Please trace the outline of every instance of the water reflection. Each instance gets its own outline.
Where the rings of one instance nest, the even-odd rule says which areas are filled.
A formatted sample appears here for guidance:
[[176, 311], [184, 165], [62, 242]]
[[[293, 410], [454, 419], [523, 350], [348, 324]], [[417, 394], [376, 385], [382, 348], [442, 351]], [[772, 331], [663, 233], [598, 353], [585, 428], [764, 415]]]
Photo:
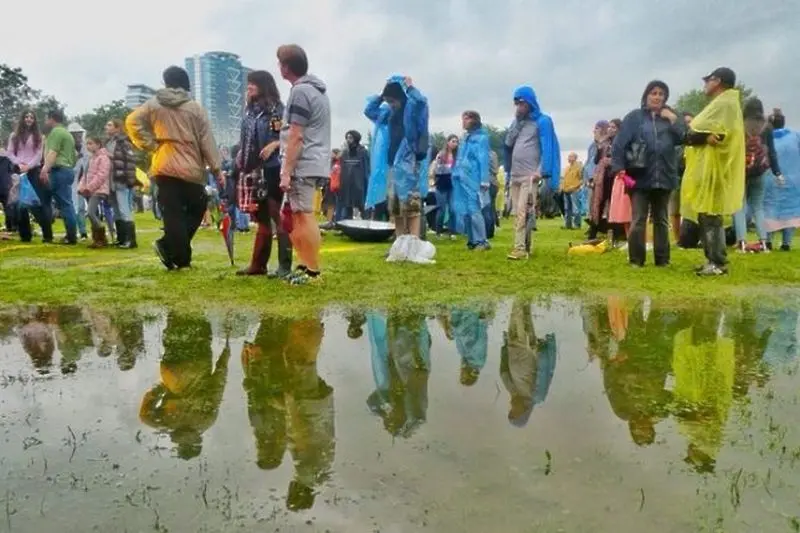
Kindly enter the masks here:
[[[710, 479], [730, 484], [731, 470], [769, 468], [771, 506], [777, 506], [800, 488], [800, 436], [793, 432], [797, 389], [798, 307], [773, 308], [745, 300], [732, 306], [672, 307], [645, 299], [610, 297], [594, 303], [563, 301], [544, 305], [519, 298], [503, 304], [441, 308], [431, 317], [422, 310], [394, 309], [290, 319], [270, 316], [124, 312], [72, 306], [59, 308], [31, 307], [0, 313], [0, 338], [8, 355], [0, 371], [4, 412], [0, 419], [10, 449], [0, 468], [13, 492], [23, 486], [46, 490], [20, 473], [32, 467], [31, 445], [52, 458], [46, 468], [68, 470], [77, 477], [101, 458], [147, 446], [140, 464], [170, 464], [184, 480], [222, 464], [215, 475], [231, 495], [233, 483], [248, 487], [251, 500], [262, 501], [265, 488], [275, 491], [288, 517], [312, 508], [331, 531], [370, 530], [382, 522], [380, 504], [365, 501], [401, 502], [415, 508], [446, 502], [441, 487], [453, 490], [468, 508], [473, 492], [485, 499], [471, 512], [492, 517], [481, 526], [456, 515], [433, 528], [442, 531], [487, 531], [504, 516], [502, 530], [520, 530], [534, 518], [523, 511], [518, 520], [506, 516], [505, 506], [525, 509], [540, 497], [536, 478], [543, 470], [524, 470], [556, 456], [555, 471], [564, 490], [544, 507], [563, 504], [575, 495], [611, 507], [645, 487], [666, 487], [679, 478], [678, 487], [656, 495], [659, 503], [640, 517], [678, 526], [653, 531], [693, 530], [696, 524], [684, 524], [686, 507], [700, 491], [714, 491]], [[575, 502], [569, 513], [556, 513], [541, 524], [567, 530], [611, 527], [615, 520], [600, 518]], [[174, 517], [201, 511], [212, 530], [225, 528], [208, 515], [212, 506], [205, 489], [187, 501], [172, 495]], [[351, 523], [341, 516], [340, 499], [354, 503], [345, 516], [367, 505], [375, 524]], [[104, 439], [92, 458], [80, 454], [81, 428], [93, 425], [82, 434]], [[745, 524], [773, 519], [764, 506], [750, 510]], [[67, 441], [72, 450], [60, 467], [53, 457]], [[173, 477], [161, 478], [164, 490], [187, 486]], [[138, 484], [156, 484], [137, 477], [139, 465], [127, 474]], [[66, 438], [54, 432], [66, 425], [78, 435]], [[161, 456], [161, 436], [168, 437], [170, 453]], [[760, 433], [771, 434], [768, 448], [758, 445]], [[274, 509], [253, 522], [276, 519]], [[23, 448], [15, 447], [11, 436], [21, 435]], [[51, 504], [69, 509], [69, 497]], [[33, 521], [35, 508], [19, 511]], [[77, 518], [75, 530], [89, 528]], [[38, 531], [50, 524], [41, 516]], [[408, 517], [410, 531], [420, 525]], [[601, 478], [603, 490], [591, 492]]]
[[200, 455], [202, 450], [203, 434], [216, 422], [227, 379], [230, 349], [227, 344], [215, 365], [211, 344], [212, 340], [211, 327], [207, 319], [201, 316], [181, 315], [169, 312], [163, 335], [163, 356], [160, 362], [160, 383], [149, 390], [142, 399], [139, 415], [143, 423], [167, 434], [176, 446], [177, 455], [182, 459], [191, 459]]
[[411, 311], [395, 311], [385, 315], [375, 312], [368, 313], [366, 317], [370, 340], [372, 372], [376, 389], [366, 399], [371, 412], [382, 418], [384, 429], [393, 436], [408, 438], [427, 419], [428, 397], [428, 380], [431, 369], [430, 347], [431, 339], [425, 315]]
[[532, 318], [531, 302], [518, 299], [512, 302], [508, 330], [504, 333], [500, 364], [500, 374], [504, 385], [510, 396], [508, 419], [512, 425], [521, 427], [526, 425], [535, 406], [541, 404], [546, 400], [556, 368], [557, 350], [555, 335], [550, 333], [543, 339], [537, 338]]
[[247, 394], [248, 414], [256, 442], [256, 463], [261, 470], [273, 470], [279, 467], [288, 448], [294, 464], [294, 476], [287, 491], [286, 504], [290, 510], [309, 509], [313, 506], [318, 487], [329, 479], [334, 458], [335, 444], [333, 389], [318, 375], [317, 360], [324, 330], [320, 319], [292, 321], [280, 318], [263, 318], [252, 343], [246, 342], [242, 351], [243, 386]]

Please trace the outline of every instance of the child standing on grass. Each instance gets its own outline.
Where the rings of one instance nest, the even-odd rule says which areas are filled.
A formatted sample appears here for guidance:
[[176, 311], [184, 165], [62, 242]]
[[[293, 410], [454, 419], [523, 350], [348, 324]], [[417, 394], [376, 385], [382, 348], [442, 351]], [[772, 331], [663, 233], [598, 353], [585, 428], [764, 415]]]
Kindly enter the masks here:
[[110, 192], [110, 185], [111, 161], [106, 150], [98, 137], [90, 136], [85, 144], [90, 156], [87, 171], [79, 182], [78, 193], [88, 200], [88, 215], [91, 225], [92, 242], [89, 247], [95, 249], [105, 247], [108, 243], [105, 229], [99, 215], [100, 203], [106, 201]]

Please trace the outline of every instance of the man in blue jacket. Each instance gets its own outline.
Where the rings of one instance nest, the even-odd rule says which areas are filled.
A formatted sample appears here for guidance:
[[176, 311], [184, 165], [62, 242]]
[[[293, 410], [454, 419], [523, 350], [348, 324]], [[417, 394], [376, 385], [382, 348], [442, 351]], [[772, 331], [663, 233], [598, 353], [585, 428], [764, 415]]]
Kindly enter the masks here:
[[410, 77], [394, 75], [388, 79], [381, 93], [369, 98], [365, 111], [365, 116], [375, 124], [376, 130], [370, 150], [372, 154], [372, 168], [367, 196], [367, 208], [374, 207], [388, 196], [389, 210], [396, 227], [396, 236], [419, 235], [422, 209], [422, 201], [427, 192], [427, 159], [429, 148], [429, 135], [428, 126], [429, 112], [427, 98], [413, 85]]

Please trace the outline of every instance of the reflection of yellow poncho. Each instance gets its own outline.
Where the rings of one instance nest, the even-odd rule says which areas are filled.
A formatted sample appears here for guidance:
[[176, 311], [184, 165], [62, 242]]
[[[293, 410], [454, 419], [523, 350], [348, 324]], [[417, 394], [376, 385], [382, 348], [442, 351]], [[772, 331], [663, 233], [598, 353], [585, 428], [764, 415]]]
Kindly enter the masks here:
[[691, 443], [710, 457], [715, 458], [722, 444], [725, 426], [732, 401], [735, 369], [734, 344], [733, 340], [721, 337], [709, 342], [700, 343], [695, 340], [693, 328], [689, 328], [676, 334], [674, 340], [673, 369], [675, 380], [674, 397], [681, 405], [692, 410], [694, 415], [679, 420], [680, 431], [685, 434]]
[[691, 131], [713, 134], [721, 134], [726, 137], [718, 146], [707, 146], [687, 147], [685, 151], [686, 167], [681, 188], [682, 217], [695, 221], [699, 213], [714, 215], [730, 215], [739, 210], [743, 204], [745, 176], [745, 149], [744, 130], [739, 91], [731, 89], [724, 92], [712, 100], [706, 108], [690, 123]]

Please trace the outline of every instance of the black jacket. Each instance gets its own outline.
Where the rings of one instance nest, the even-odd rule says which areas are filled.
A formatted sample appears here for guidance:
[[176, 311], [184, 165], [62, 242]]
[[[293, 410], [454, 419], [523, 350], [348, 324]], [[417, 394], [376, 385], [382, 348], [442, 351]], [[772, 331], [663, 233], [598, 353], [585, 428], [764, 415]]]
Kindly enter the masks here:
[[12, 162], [6, 155], [0, 155], [0, 201], [1, 199], [4, 203], [8, 197], [12, 182], [11, 179], [11, 175], [17, 173], [20, 171], [19, 167]]
[[679, 118], [674, 125], [667, 120], [642, 108], [632, 111], [624, 118], [622, 126], [614, 141], [612, 148], [612, 170], [614, 174], [626, 169], [625, 153], [631, 144], [637, 140], [643, 141], [646, 145], [647, 167], [645, 171], [637, 175], [631, 175], [636, 181], [636, 189], [656, 189], [673, 190], [679, 186], [679, 158], [676, 148], [682, 144], [685, 136], [685, 126]]

